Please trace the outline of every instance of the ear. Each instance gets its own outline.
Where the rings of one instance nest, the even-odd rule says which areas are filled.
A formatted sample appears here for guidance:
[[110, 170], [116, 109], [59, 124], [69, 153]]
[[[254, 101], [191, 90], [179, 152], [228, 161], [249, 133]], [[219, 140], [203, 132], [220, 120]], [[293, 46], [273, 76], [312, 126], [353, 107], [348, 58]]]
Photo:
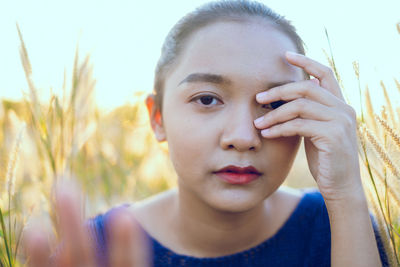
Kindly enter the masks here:
[[158, 142], [166, 141], [166, 136], [163, 124], [161, 115], [161, 111], [157, 105], [156, 106], [155, 95], [151, 94], [147, 96], [146, 101], [146, 105], [148, 112], [151, 125], [152, 128], [156, 138]]

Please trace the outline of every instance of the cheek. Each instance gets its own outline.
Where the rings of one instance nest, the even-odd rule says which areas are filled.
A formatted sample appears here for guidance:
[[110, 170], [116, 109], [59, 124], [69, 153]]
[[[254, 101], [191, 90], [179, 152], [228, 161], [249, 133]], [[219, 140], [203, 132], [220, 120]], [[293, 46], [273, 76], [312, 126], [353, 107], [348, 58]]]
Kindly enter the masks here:
[[[268, 165], [269, 165], [269, 170], [278, 175], [280, 173], [284, 174], [288, 173], [290, 169], [297, 154], [298, 149], [301, 142], [301, 137], [297, 136], [291, 137], [285, 137], [277, 138], [272, 140], [266, 144], [266, 153], [268, 153], [271, 160]], [[271, 155], [271, 150], [273, 152]]]
[[295, 156], [293, 152], [296, 152], [300, 143], [301, 140], [299, 136], [292, 136], [290, 137], [282, 137], [274, 139], [273, 140], [273, 150], [276, 151], [276, 157], [280, 158], [285, 157]]
[[217, 134], [215, 128], [210, 125], [212, 122], [203, 119], [187, 111], [177, 112], [179, 111], [170, 109], [164, 113], [165, 128], [170, 156], [178, 176], [182, 176], [184, 171], [185, 175], [197, 173], [204, 169], [204, 166], [207, 158], [212, 154], [218, 144], [217, 139]]

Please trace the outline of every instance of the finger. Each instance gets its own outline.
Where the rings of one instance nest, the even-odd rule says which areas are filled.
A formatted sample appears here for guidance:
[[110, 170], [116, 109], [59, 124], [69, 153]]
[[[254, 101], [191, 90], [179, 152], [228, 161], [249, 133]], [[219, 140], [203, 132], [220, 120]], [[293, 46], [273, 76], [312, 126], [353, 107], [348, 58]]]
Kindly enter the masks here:
[[56, 192], [56, 210], [59, 221], [59, 231], [63, 242], [63, 246], [58, 259], [61, 266], [94, 266], [94, 258], [93, 247], [91, 246], [89, 236], [83, 225], [82, 207], [80, 199], [80, 195], [76, 187], [70, 183], [63, 182], [62, 184], [58, 185]]
[[284, 85], [275, 87], [263, 92], [257, 94], [256, 97], [257, 102], [264, 104], [270, 103], [276, 101], [282, 100], [287, 101], [291, 101], [300, 98], [304, 98], [312, 100], [331, 107], [336, 106], [343, 104], [342, 100], [338, 99], [337, 97], [327, 90], [321, 87], [314, 82], [315, 78], [314, 80], [305, 80], [296, 82], [288, 83]]
[[134, 251], [133, 242], [133, 224], [131, 220], [130, 216], [123, 213], [114, 215], [111, 221], [108, 229], [109, 237], [109, 252], [110, 266], [121, 267], [129, 267], [133, 266], [133, 256], [132, 252]]
[[312, 138], [318, 136], [326, 136], [329, 131], [332, 132], [332, 125], [331, 123], [312, 120], [297, 118], [298, 119], [291, 120], [284, 123], [275, 125], [267, 129], [263, 129], [261, 132], [262, 137], [271, 138], [286, 137], [298, 135], [299, 136], [303, 136], [307, 138]]
[[318, 79], [312, 78], [314, 79], [310, 79], [310, 81], [319, 86], [320, 86], [320, 83]]
[[345, 101], [339, 85], [337, 81], [331, 68], [322, 64], [303, 55], [296, 53], [287, 51], [286, 54], [287, 61], [292, 64], [302, 68], [309, 74], [317, 78], [320, 82], [322, 87], [327, 89], [333, 94], [342, 100]]
[[121, 267], [142, 267], [150, 266], [151, 262], [149, 243], [139, 225], [127, 209], [119, 211], [112, 215], [110, 222], [107, 226], [107, 230], [109, 243], [109, 258], [110, 266]]
[[269, 112], [254, 121], [256, 127], [261, 129], [262, 128], [266, 128], [278, 123], [280, 123], [294, 119], [299, 117], [304, 119], [308, 119], [320, 121], [329, 121], [335, 119], [336, 116], [334, 112], [333, 108], [328, 107], [319, 103], [302, 98], [300, 98], [285, 104], [276, 109]]
[[50, 247], [49, 242], [47, 236], [48, 236], [47, 232], [42, 229], [38, 226], [33, 226], [25, 231], [23, 241], [23, 245], [27, 261], [27, 267], [50, 267], [50, 261], [49, 263], [50, 255]]

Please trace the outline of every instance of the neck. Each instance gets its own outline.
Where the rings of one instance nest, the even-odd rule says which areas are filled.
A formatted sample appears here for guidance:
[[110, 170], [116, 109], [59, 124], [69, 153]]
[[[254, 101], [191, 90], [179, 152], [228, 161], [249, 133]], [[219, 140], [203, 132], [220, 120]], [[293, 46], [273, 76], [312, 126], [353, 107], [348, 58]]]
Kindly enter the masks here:
[[199, 199], [194, 197], [183, 190], [179, 190], [177, 197], [177, 222], [176, 224], [179, 241], [184, 249], [184, 254], [199, 257], [217, 257], [236, 253], [251, 248], [265, 240], [267, 234], [265, 226], [269, 224], [268, 216], [270, 208], [266, 201], [261, 202], [250, 210], [239, 212], [226, 212], [214, 209]]

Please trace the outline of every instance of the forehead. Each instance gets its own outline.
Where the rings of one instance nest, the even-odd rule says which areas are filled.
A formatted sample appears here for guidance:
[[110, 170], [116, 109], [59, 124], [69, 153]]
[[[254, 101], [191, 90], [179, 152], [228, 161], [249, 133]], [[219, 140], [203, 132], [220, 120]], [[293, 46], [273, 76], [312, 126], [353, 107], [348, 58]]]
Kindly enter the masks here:
[[250, 80], [264, 84], [267, 82], [277, 82], [283, 80], [298, 80], [302, 79], [302, 73], [300, 68], [291, 65], [285, 60], [284, 55], [286, 51], [296, 51], [296, 47], [290, 38], [267, 22], [257, 22], [253, 21], [245, 22], [228, 22], [224, 21], [211, 24], [198, 30], [190, 36], [177, 60], [173, 69], [166, 78], [166, 87], [175, 86], [186, 76], [196, 72], [201, 73], [210, 73], [222, 75], [229, 77], [234, 81]]

